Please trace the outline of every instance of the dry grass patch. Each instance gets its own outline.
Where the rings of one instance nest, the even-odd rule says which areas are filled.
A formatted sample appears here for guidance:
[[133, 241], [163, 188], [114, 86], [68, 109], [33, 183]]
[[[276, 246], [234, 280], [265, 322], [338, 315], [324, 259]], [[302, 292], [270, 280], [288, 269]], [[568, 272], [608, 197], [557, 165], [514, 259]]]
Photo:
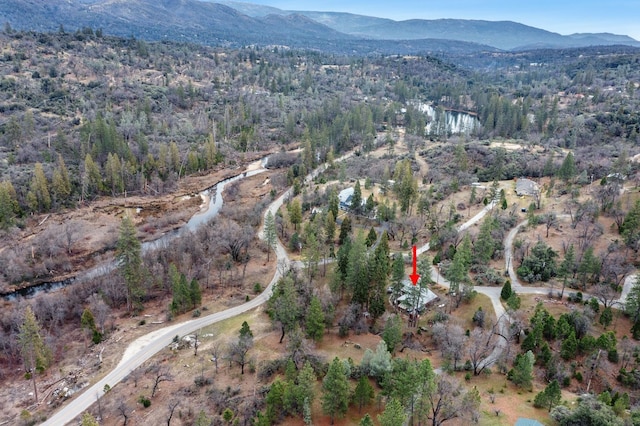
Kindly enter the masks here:
[[497, 319], [490, 298], [483, 294], [477, 294], [470, 303], [466, 303], [462, 302], [459, 307], [452, 312], [452, 315], [459, 319], [462, 326], [466, 329], [472, 329], [476, 327], [472, 320], [475, 313], [480, 306], [485, 313], [485, 326], [495, 323]]
[[[476, 387], [480, 393], [481, 401], [480, 409], [481, 415], [480, 426], [500, 426], [513, 425], [520, 417], [535, 419], [546, 425], [552, 425], [556, 423], [549, 417], [547, 410], [535, 408], [532, 404], [536, 394], [545, 388], [542, 384], [534, 383], [534, 391], [526, 391], [518, 388], [512, 383], [507, 380], [506, 375], [497, 373], [487, 374], [473, 377], [465, 383], [467, 388]], [[563, 402], [576, 400], [577, 396], [564, 390], [562, 394]], [[464, 380], [464, 373], [456, 373], [460, 380]], [[495, 402], [491, 402], [493, 396]]]
[[[525, 312], [529, 318], [532, 316], [536, 307], [540, 303], [552, 315], [557, 318], [564, 313], [568, 313], [577, 308], [581, 309], [583, 305], [571, 303], [563, 299], [562, 301], [555, 298], [549, 298], [546, 296], [530, 294], [519, 294], [521, 301], [521, 306], [520, 311]], [[565, 291], [565, 295], [570, 292]]]

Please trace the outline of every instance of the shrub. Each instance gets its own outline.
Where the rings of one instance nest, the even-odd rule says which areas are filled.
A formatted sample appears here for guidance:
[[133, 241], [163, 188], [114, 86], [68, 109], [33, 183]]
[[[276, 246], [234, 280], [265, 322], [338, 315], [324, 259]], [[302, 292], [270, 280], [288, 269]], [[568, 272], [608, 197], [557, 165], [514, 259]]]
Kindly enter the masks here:
[[506, 301], [511, 297], [512, 293], [511, 283], [510, 280], [506, 280], [502, 288], [501, 293], [501, 298]]
[[482, 307], [478, 307], [477, 311], [474, 314], [472, 320], [477, 326], [482, 328], [484, 327], [485, 315], [484, 310], [483, 312]]
[[506, 303], [509, 308], [515, 311], [519, 309], [521, 305], [521, 300], [519, 296], [514, 292], [513, 291], [511, 295], [509, 298]]
[[148, 398], [142, 395], [139, 396], [138, 402], [143, 405], [144, 408], [148, 408], [151, 404], [151, 400]]
[[211, 384], [211, 379], [203, 376], [199, 376], [194, 379], [195, 386], [202, 387]]

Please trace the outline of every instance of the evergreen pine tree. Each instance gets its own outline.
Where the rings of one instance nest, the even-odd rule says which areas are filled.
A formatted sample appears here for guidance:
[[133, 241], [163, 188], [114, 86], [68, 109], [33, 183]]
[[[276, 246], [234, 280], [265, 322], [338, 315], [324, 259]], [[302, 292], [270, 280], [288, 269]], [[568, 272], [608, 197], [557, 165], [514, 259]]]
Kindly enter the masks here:
[[10, 181], [2, 181], [0, 184], [0, 229], [7, 229], [13, 225], [16, 214], [18, 211], [18, 206], [16, 193], [14, 188]]
[[392, 398], [387, 404], [384, 411], [381, 415], [378, 415], [378, 420], [381, 426], [396, 426], [403, 425], [406, 418], [406, 416], [403, 405], [396, 399]]
[[295, 199], [290, 202], [288, 206], [289, 220], [293, 225], [295, 231], [298, 225], [302, 222], [302, 210], [301, 205], [298, 199]]
[[609, 307], [605, 307], [607, 308], [604, 308], [601, 314], [599, 319], [599, 323], [604, 326], [605, 330], [611, 323], [613, 318], [613, 313], [611, 308]]
[[43, 165], [37, 162], [34, 166], [34, 172], [29, 191], [27, 194], [27, 201], [32, 211], [37, 212], [45, 212], [49, 210], [51, 206], [51, 200], [49, 190], [49, 185], [46, 177], [44, 173]]
[[325, 320], [324, 313], [319, 299], [315, 296], [313, 296], [307, 313], [306, 324], [306, 333], [307, 337], [317, 342], [321, 341], [324, 334]]
[[625, 313], [629, 316], [632, 323], [631, 331], [634, 339], [640, 339], [640, 275], [636, 275], [636, 279], [631, 288], [626, 300], [625, 307]]
[[317, 379], [316, 375], [309, 361], [306, 361], [303, 367], [300, 371], [297, 378], [296, 394], [299, 401], [308, 401], [309, 405], [312, 405], [315, 398], [315, 386]]
[[195, 278], [193, 278], [190, 283], [189, 293], [192, 306], [193, 310], [194, 309], [199, 305], [201, 304], [202, 300], [202, 295], [200, 286], [198, 282]]
[[340, 227], [339, 240], [339, 244], [341, 245], [348, 239], [351, 232], [351, 221], [350, 219], [347, 215], [343, 220]]
[[559, 404], [561, 400], [561, 390], [559, 384], [557, 380], [553, 380], [544, 390], [537, 394], [534, 400], [534, 406], [541, 408], [547, 408], [549, 412], [555, 406]]
[[566, 156], [558, 172], [558, 177], [567, 182], [571, 180], [576, 176], [577, 172], [574, 156], [570, 151]]
[[402, 324], [400, 319], [397, 315], [393, 315], [387, 319], [382, 335], [383, 340], [386, 344], [388, 349], [391, 354], [394, 354], [396, 349], [402, 338]]
[[370, 404], [373, 399], [375, 395], [374, 390], [366, 376], [361, 376], [357, 384], [354, 392], [353, 399], [354, 403], [358, 405], [359, 412], [361, 412], [363, 407]]
[[330, 416], [333, 425], [335, 418], [341, 418], [347, 413], [350, 392], [348, 379], [346, 375], [343, 362], [339, 359], [335, 357], [330, 365], [326, 375], [323, 381], [322, 409], [325, 414]]
[[338, 218], [339, 210], [339, 198], [335, 186], [332, 186], [329, 191], [328, 198], [328, 210], [332, 213], [334, 220]]
[[26, 308], [23, 323], [19, 326], [18, 340], [25, 369], [27, 376], [31, 378], [33, 385], [35, 402], [38, 403], [38, 395], [36, 381], [35, 377], [37, 373], [42, 373], [49, 365], [51, 355], [49, 350], [45, 345], [44, 341], [41, 335], [41, 328], [29, 304]]
[[377, 235], [375, 230], [374, 227], [371, 227], [366, 239], [365, 243], [367, 247], [371, 247], [376, 241], [377, 239]]
[[57, 165], [53, 173], [51, 187], [56, 203], [64, 205], [68, 202], [71, 194], [71, 183], [68, 171], [62, 155], [58, 155]]
[[511, 284], [510, 280], [507, 279], [504, 284], [501, 291], [501, 299], [505, 301], [509, 300], [509, 299], [513, 293], [512, 291]]
[[568, 360], [572, 359], [576, 356], [578, 347], [578, 343], [575, 334], [574, 330], [571, 330], [567, 338], [562, 342], [561, 349], [561, 356], [564, 360]]
[[246, 320], [241, 324], [241, 328], [239, 332], [239, 337], [242, 338], [253, 338], [253, 334]]
[[272, 250], [275, 250], [277, 242], [277, 234], [275, 222], [275, 219], [270, 209], [265, 216], [264, 227], [264, 238], [268, 248], [267, 251], [267, 262], [271, 261], [270, 260], [270, 254]]
[[374, 425], [373, 421], [368, 413], [360, 420], [359, 426], [374, 426]]
[[349, 253], [349, 260], [347, 272], [347, 286], [352, 292], [352, 301], [361, 305], [366, 309], [368, 306], [370, 292], [369, 283], [368, 259], [363, 235], [358, 235], [353, 244]]
[[130, 312], [134, 307], [139, 307], [143, 293], [141, 285], [142, 267], [141, 244], [136, 235], [136, 229], [129, 217], [125, 216], [122, 221], [120, 229], [120, 233], [116, 248], [116, 263], [124, 279], [126, 287], [127, 308]]
[[351, 201], [351, 205], [350, 207], [353, 212], [357, 214], [361, 214], [362, 210], [362, 193], [360, 183], [357, 179], [354, 188], [354, 192]]
[[333, 246], [334, 242], [336, 227], [335, 217], [333, 215], [332, 211], [328, 211], [325, 220], [325, 228], [326, 242]]
[[374, 210], [375, 208], [375, 200], [372, 192], [367, 198], [366, 200], [365, 209], [366, 212], [369, 217]]
[[401, 253], [396, 253], [393, 258], [393, 262], [391, 268], [391, 278], [392, 296], [393, 300], [397, 299], [402, 291], [403, 281], [405, 277], [404, 262], [403, 257]]
[[528, 390], [532, 390], [533, 372], [533, 368], [535, 361], [535, 357], [530, 350], [523, 354], [517, 355], [515, 360], [514, 367], [509, 373], [510, 380], [519, 387]]

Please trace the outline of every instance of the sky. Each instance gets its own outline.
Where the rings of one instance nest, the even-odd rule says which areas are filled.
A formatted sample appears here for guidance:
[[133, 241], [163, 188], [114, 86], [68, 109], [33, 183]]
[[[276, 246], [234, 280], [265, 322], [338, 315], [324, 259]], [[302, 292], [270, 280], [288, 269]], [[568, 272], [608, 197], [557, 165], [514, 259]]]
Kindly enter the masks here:
[[267, 5], [286, 10], [324, 11], [345, 12], [398, 20], [415, 19], [436, 19], [443, 18], [474, 19], [496, 21], [507, 20], [516, 22], [565, 35], [584, 32], [596, 33], [601, 32], [628, 35], [640, 41], [640, 0], [634, 0], [417, 0], [401, 1], [379, 0], [239, 0], [247, 2]]

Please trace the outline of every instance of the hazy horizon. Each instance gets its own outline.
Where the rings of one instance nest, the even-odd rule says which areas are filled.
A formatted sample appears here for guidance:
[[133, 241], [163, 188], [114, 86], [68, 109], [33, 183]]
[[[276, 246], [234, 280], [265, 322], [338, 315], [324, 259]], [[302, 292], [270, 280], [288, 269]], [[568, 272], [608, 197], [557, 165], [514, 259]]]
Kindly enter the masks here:
[[495, 21], [512, 21], [565, 35], [577, 33], [611, 33], [629, 36], [640, 41], [640, 25], [637, 20], [640, 15], [640, 2], [631, 0], [612, 0], [606, 3], [593, 0], [573, 1], [543, 0], [525, 3], [502, 0], [451, 0], [446, 2], [412, 0], [396, 3], [378, 0], [352, 0], [347, 2], [334, 0], [244, 0], [244, 2], [265, 5], [287, 10], [346, 12], [396, 20], [419, 19], [471, 19]]

